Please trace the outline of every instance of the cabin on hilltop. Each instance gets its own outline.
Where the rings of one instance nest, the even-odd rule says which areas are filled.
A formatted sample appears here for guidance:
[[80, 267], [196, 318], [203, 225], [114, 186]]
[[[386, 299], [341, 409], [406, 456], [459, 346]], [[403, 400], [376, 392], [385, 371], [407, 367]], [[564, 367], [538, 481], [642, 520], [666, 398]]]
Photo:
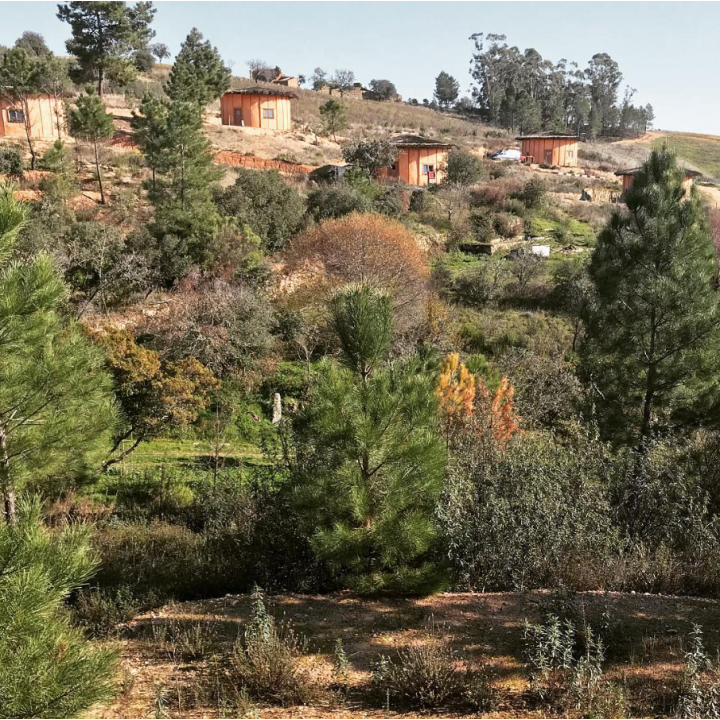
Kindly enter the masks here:
[[[635, 168], [616, 171], [615, 175], [622, 178], [622, 189], [621, 200], [624, 201], [626, 195], [633, 184], [635, 176], [642, 168], [638, 167]], [[685, 176], [684, 174], [683, 187], [688, 191], [693, 184], [696, 178], [702, 176], [702, 173], [692, 170], [684, 169]]]
[[29, 131], [31, 139], [46, 141], [53, 141], [63, 137], [66, 131], [64, 105], [62, 101], [46, 94], [33, 95], [28, 98], [26, 103], [3, 94], [0, 88], [0, 137], [18, 138], [25, 139]]
[[295, 88], [299, 87], [299, 81], [298, 77], [285, 75], [279, 66], [271, 67], [259, 68], [252, 73], [254, 82], [261, 82]]
[[290, 130], [292, 126], [291, 105], [291, 100], [298, 98], [297, 94], [289, 90], [256, 86], [248, 88], [228, 91], [221, 97], [221, 120], [223, 125], [241, 126], [274, 130]]
[[526, 162], [564, 167], [578, 167], [578, 139], [577, 135], [557, 134], [534, 134], [520, 136], [516, 138], [521, 144], [521, 153]]
[[448, 156], [451, 145], [446, 143], [416, 135], [403, 134], [393, 138], [392, 143], [399, 151], [395, 164], [382, 174], [386, 177], [397, 178], [410, 185], [425, 186], [440, 184], [445, 179]]

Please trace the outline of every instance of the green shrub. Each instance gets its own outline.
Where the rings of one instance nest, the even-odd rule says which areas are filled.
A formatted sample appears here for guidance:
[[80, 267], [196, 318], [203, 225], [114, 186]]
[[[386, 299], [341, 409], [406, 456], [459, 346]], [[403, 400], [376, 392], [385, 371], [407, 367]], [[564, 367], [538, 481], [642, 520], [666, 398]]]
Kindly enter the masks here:
[[682, 686], [675, 713], [676, 718], [715, 718], [720, 716], [720, 668], [710, 657], [705, 649], [702, 637], [702, 630], [699, 625], [694, 625], [689, 637], [689, 646], [685, 653], [685, 668]]
[[154, 648], [160, 651], [175, 663], [182, 661], [202, 660], [209, 654], [217, 637], [216, 629], [213, 623], [209, 621], [201, 622], [191, 622], [169, 619], [163, 619], [158, 621], [153, 621], [151, 628], [151, 634]]
[[317, 222], [330, 218], [338, 218], [353, 212], [366, 212], [369, 207], [369, 201], [357, 191], [343, 185], [339, 185], [329, 188], [320, 188], [311, 192], [307, 200], [307, 213]]
[[22, 152], [19, 148], [12, 146], [2, 146], [0, 149], [0, 174], [14, 177], [18, 177], [22, 175], [24, 170], [24, 161]]
[[95, 702], [110, 699], [113, 694], [117, 660], [115, 650], [96, 648], [89, 644], [80, 630], [71, 626], [64, 605], [71, 592], [86, 582], [96, 568], [96, 557], [90, 548], [87, 527], [67, 526], [52, 531], [41, 523], [40, 501], [20, 500], [16, 524], [0, 523], [0, 664], [0, 716], [11, 718], [46, 718], [75, 717]]
[[316, 690], [300, 665], [304, 642], [287, 624], [278, 624], [267, 611], [262, 593], [257, 587], [253, 593], [252, 618], [245, 626], [239, 639], [235, 644], [230, 663], [230, 675], [233, 682], [248, 693], [251, 699], [280, 705], [303, 704], [309, 701]]
[[40, 168], [54, 173], [67, 174], [72, 173], [72, 160], [68, 154], [67, 147], [64, 142], [58, 138], [53, 144], [43, 155], [39, 163]]
[[135, 597], [128, 587], [122, 587], [112, 590], [94, 587], [82, 589], [73, 603], [72, 612], [74, 622], [84, 628], [91, 637], [102, 638], [112, 636], [118, 633], [120, 625], [129, 621], [146, 607], [157, 604], [150, 598], [146, 598], [142, 601]]
[[546, 192], [543, 182], [537, 178], [533, 178], [524, 185], [521, 191], [515, 194], [514, 197], [522, 202], [525, 207], [529, 209], [535, 209], [542, 205]]
[[502, 212], [498, 212], [493, 215], [493, 228], [498, 235], [504, 238], [510, 239], [516, 237], [522, 230], [522, 221], [517, 217], [508, 213]]
[[487, 243], [492, 241], [496, 236], [493, 220], [493, 214], [487, 210], [480, 210], [472, 213], [470, 217], [470, 221], [474, 239], [482, 243]]
[[509, 272], [508, 262], [496, 255], [486, 258], [481, 258], [473, 268], [463, 273], [456, 278], [454, 288], [455, 295], [458, 300], [471, 306], [483, 307], [492, 302], [496, 301], [502, 297]]
[[476, 155], [472, 153], [458, 150], [454, 150], [449, 155], [447, 163], [447, 182], [459, 185], [471, 185], [481, 180], [484, 174], [484, 167], [481, 159]]

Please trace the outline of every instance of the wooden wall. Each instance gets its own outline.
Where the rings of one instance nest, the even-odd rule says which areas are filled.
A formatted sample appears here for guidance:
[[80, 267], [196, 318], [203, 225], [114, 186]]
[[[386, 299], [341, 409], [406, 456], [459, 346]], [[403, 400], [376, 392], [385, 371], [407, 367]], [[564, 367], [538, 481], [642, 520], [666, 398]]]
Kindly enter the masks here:
[[[277, 96], [271, 96], [259, 94], [240, 94], [226, 93], [221, 99], [221, 119], [223, 125], [235, 125], [234, 112], [235, 108], [242, 109], [243, 126], [275, 130], [288, 130], [292, 129], [291, 104], [290, 98]], [[274, 118], [263, 118], [263, 109], [274, 109]]]
[[[66, 132], [65, 127], [64, 104], [60, 101], [55, 101], [52, 97], [45, 95], [37, 96], [28, 100], [28, 108], [23, 108], [21, 103], [13, 103], [0, 98], [0, 137], [16, 137], [22, 140], [26, 139], [25, 123], [9, 123], [9, 109], [17, 109], [27, 111], [31, 127], [31, 138], [40, 140], [51, 141], [64, 136]], [[58, 117], [60, 128], [58, 132]]]
[[397, 176], [409, 185], [425, 186], [429, 184], [429, 176], [421, 174], [423, 164], [434, 165], [435, 171], [435, 184], [440, 184], [444, 181], [449, 151], [445, 148], [402, 148], [397, 159]]
[[[577, 140], [573, 139], [553, 138], [533, 138], [521, 140], [522, 146], [521, 152], [524, 156], [533, 158], [534, 163], [539, 164], [545, 163], [562, 167], [577, 167], [578, 163], [578, 153]], [[552, 151], [552, 161], [548, 162], [545, 155], [546, 151]]]

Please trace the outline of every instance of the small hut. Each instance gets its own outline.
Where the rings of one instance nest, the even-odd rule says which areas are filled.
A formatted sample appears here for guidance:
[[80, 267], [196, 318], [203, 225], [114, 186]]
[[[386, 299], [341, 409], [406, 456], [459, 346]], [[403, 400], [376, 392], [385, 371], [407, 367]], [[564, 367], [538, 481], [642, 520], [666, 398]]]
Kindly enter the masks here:
[[223, 125], [242, 126], [275, 130], [290, 130], [292, 126], [291, 105], [291, 100], [298, 98], [297, 94], [289, 90], [256, 86], [240, 90], [232, 90], [225, 93], [221, 99], [221, 120]]
[[[641, 170], [640, 166], [635, 168], [616, 171], [615, 175], [622, 178], [622, 189], [621, 200], [624, 200], [626, 194], [632, 186], [635, 175]], [[691, 187], [697, 177], [701, 177], [702, 173], [693, 170], [685, 169], [683, 185], [687, 191]]]
[[515, 139], [521, 142], [521, 153], [527, 162], [565, 167], [578, 167], [578, 139], [576, 135], [558, 134], [537, 134], [520, 136]]
[[445, 179], [450, 144], [415, 135], [409, 135], [405, 134], [394, 137], [392, 142], [399, 151], [395, 164], [385, 172], [386, 176], [398, 178], [409, 185], [426, 186], [439, 184]]
[[62, 137], [65, 133], [65, 117], [63, 100], [44, 94], [39, 94], [28, 97], [27, 103], [2, 94], [0, 88], [0, 137], [5, 137], [25, 139], [29, 130], [31, 139], [47, 141], [53, 141]]

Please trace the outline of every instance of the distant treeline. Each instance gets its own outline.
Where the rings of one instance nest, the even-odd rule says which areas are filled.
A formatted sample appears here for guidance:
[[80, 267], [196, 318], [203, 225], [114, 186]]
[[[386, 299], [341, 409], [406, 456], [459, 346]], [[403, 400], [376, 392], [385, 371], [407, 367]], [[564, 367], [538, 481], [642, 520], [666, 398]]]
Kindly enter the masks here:
[[476, 48], [471, 63], [471, 73], [476, 82], [473, 93], [477, 107], [486, 121], [520, 133], [529, 133], [541, 131], [579, 133], [590, 137], [605, 136], [634, 136], [645, 132], [651, 125], [654, 115], [652, 105], [636, 106], [631, 103], [636, 90], [627, 86], [621, 100], [617, 96], [623, 77], [617, 62], [605, 53], [594, 54], [584, 71], [575, 63], [562, 59], [554, 64], [532, 48], [522, 51], [517, 47], [507, 45], [505, 35], [477, 33], [471, 36]]

